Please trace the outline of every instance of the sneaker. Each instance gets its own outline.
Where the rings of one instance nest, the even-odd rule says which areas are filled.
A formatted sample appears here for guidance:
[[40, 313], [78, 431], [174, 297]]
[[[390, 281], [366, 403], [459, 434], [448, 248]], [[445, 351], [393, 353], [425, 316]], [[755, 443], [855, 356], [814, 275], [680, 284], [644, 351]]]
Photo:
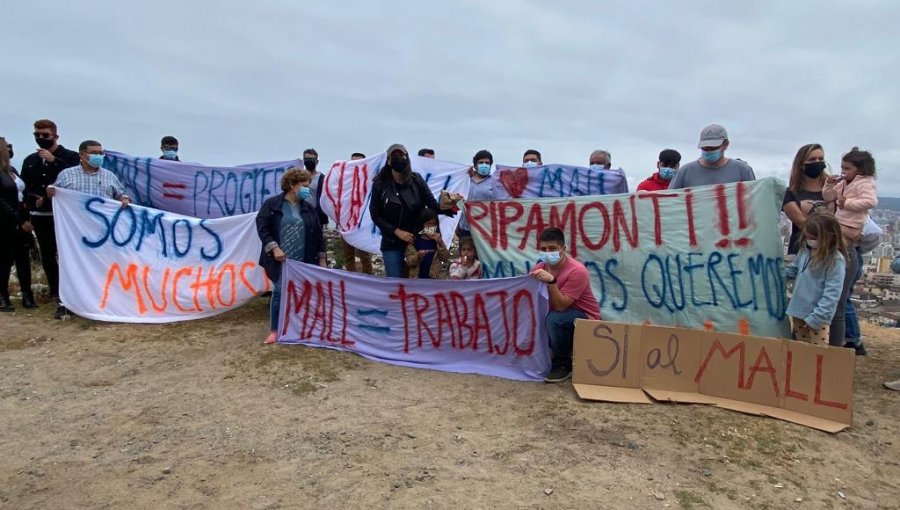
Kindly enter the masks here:
[[60, 304], [57, 308], [54, 314], [54, 319], [59, 320], [63, 320], [67, 319], [69, 315], [69, 311], [67, 308]]
[[572, 372], [571, 368], [561, 367], [553, 367], [546, 377], [544, 378], [544, 382], [551, 383], [558, 383], [563, 382], [569, 380], [572, 376]]

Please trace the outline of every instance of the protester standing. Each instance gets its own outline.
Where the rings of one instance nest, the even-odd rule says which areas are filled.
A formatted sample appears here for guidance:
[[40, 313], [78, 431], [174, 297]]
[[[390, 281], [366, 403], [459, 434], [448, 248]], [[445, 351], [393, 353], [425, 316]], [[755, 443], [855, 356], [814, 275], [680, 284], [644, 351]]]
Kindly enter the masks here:
[[[493, 162], [493, 156], [488, 150], [484, 149], [477, 152], [473, 158], [473, 165], [470, 171], [470, 181], [469, 193], [465, 201], [484, 201], [508, 199], [509, 195], [504, 186], [495, 179], [492, 174]], [[470, 227], [464, 214], [459, 221], [457, 229], [458, 238], [471, 237]]]
[[317, 213], [321, 225], [324, 226], [328, 224], [328, 217], [321, 208], [321, 197], [324, 187], [324, 175], [316, 170], [319, 160], [317, 151], [313, 148], [309, 148], [303, 152], [302, 159], [304, 167], [310, 174], [310, 194], [305, 200], [313, 206]]
[[370, 206], [370, 214], [374, 223], [380, 230], [382, 238], [381, 247], [387, 277], [408, 277], [408, 268], [405, 263], [406, 246], [414, 242], [414, 234], [422, 230], [421, 211], [426, 207], [444, 215], [455, 216], [456, 212], [446, 209], [440, 209], [435, 198], [422, 176], [412, 170], [408, 152], [402, 144], [394, 144], [389, 147], [386, 153], [386, 163], [376, 176], [374, 180]]
[[637, 191], [662, 191], [668, 189], [671, 182], [680, 167], [681, 155], [676, 151], [672, 149], [666, 149], [660, 152], [656, 166], [657, 171], [638, 185]]
[[446, 279], [443, 269], [443, 262], [450, 261], [450, 253], [442, 239], [436, 214], [434, 210], [426, 208], [421, 212], [420, 219], [423, 225], [422, 230], [415, 235], [413, 243], [408, 244], [406, 248], [405, 261], [408, 267], [409, 277], [415, 279]]
[[24, 235], [31, 235], [32, 227], [25, 209], [22, 204], [20, 187], [17, 183], [18, 176], [10, 163], [10, 147], [4, 138], [0, 137], [0, 312], [9, 312], [14, 310], [9, 294], [9, 281], [12, 265], [15, 264], [23, 298], [22, 303], [24, 308], [32, 308], [36, 306], [31, 290], [31, 281], [30, 266], [27, 259], [27, 251], [24, 268], [21, 261], [22, 242]]
[[[825, 207], [824, 197], [822, 192], [827, 177], [824, 148], [819, 144], [814, 143], [805, 145], [799, 148], [793, 161], [788, 188], [785, 193], [783, 201], [782, 210], [791, 221], [792, 225], [788, 251], [788, 255], [796, 255], [801, 247], [799, 243], [802, 230], [809, 215], [816, 209]], [[833, 212], [833, 208], [828, 209]]]
[[701, 151], [701, 156], [698, 160], [685, 164], [676, 174], [669, 184], [669, 189], [676, 189], [756, 180], [751, 166], [742, 160], [725, 157], [725, 153], [731, 144], [726, 130], [722, 125], [712, 124], [702, 129], [698, 146]]
[[324, 233], [315, 207], [306, 200], [311, 195], [310, 174], [306, 169], [292, 168], [283, 174], [281, 180], [282, 193], [266, 200], [258, 212], [256, 219], [257, 232], [262, 244], [259, 262], [273, 286], [270, 304], [270, 332], [265, 341], [266, 345], [276, 342], [281, 298], [281, 287], [280, 283], [283, 263], [288, 259], [295, 260], [326, 267], [326, 257]]
[[86, 140], [79, 145], [80, 164], [62, 171], [52, 185], [47, 188], [48, 197], [53, 197], [57, 188], [69, 189], [95, 196], [117, 200], [125, 207], [131, 203], [130, 198], [116, 175], [103, 167], [105, 159], [103, 148], [99, 142], [92, 140]]
[[162, 136], [160, 149], [162, 153], [160, 159], [181, 162], [178, 156], [179, 146], [179, 141], [173, 136], [168, 135], [163, 137]]
[[542, 157], [540, 152], [534, 149], [529, 149], [524, 152], [523, 157], [523, 167], [527, 168], [531, 168], [543, 165], [542, 164]]
[[842, 175], [827, 177], [823, 190], [823, 195], [826, 201], [834, 203], [836, 207], [835, 214], [840, 224], [848, 252], [845, 282], [841, 300], [831, 326], [829, 345], [854, 348], [856, 355], [866, 355], [865, 347], [859, 338], [848, 342], [846, 338], [846, 303], [856, 282], [857, 264], [861, 257], [859, 253], [859, 242], [862, 236], [862, 230], [869, 217], [869, 211], [877, 206], [878, 201], [875, 180], [876, 169], [875, 160], [869, 152], [853, 147], [842, 159], [841, 165]]
[[58, 305], [54, 317], [59, 320], [66, 314], [65, 309], [59, 301], [59, 273], [55, 227], [53, 219], [52, 201], [47, 194], [47, 188], [53, 184], [60, 173], [65, 169], [77, 165], [80, 160], [78, 153], [67, 149], [58, 143], [59, 139], [57, 126], [52, 120], [41, 119], [34, 122], [34, 139], [39, 148], [35, 153], [30, 154], [24, 159], [21, 175], [25, 185], [25, 202], [30, 212], [31, 220], [41, 253], [41, 261], [49, 286], [51, 299], [56, 300]]

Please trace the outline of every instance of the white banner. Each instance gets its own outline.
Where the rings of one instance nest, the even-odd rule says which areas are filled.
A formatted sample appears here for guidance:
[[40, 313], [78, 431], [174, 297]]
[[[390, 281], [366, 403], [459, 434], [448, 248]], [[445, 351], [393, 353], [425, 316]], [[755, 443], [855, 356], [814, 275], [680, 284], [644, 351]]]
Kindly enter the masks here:
[[134, 205], [123, 208], [120, 202], [57, 188], [54, 205], [60, 272], [60, 297], [64, 305], [77, 315], [96, 320], [138, 323], [163, 323], [209, 317], [240, 306], [256, 295], [272, 288], [258, 263], [261, 245], [255, 226], [255, 213], [218, 219], [201, 219]]
[[[354, 161], [336, 161], [326, 174], [320, 204], [323, 210], [335, 224], [347, 242], [357, 248], [372, 253], [380, 253], [381, 234], [372, 221], [369, 212], [373, 180], [385, 163], [385, 152], [368, 158]], [[437, 200], [441, 190], [458, 193], [464, 197], [468, 196], [470, 181], [468, 173], [469, 165], [438, 160], [411, 155], [410, 159], [413, 171], [417, 172], [422, 176]], [[461, 210], [456, 217], [439, 216], [440, 228], [445, 245], [450, 246], [458, 221], [463, 213]]]

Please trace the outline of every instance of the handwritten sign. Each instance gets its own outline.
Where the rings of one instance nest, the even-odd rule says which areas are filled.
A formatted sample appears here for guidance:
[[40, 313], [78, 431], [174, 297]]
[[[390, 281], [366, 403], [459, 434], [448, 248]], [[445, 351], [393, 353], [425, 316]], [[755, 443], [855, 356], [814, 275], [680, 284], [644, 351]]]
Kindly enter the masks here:
[[625, 195], [512, 201], [468, 202], [466, 212], [486, 278], [527, 274], [538, 258], [538, 236], [547, 225], [562, 228], [570, 255], [583, 262], [591, 275], [591, 282], [602, 309], [602, 316], [614, 321], [682, 326], [778, 337], [789, 335], [783, 274], [782, 248], [777, 227], [783, 185], [772, 177], [758, 181], [654, 193], [641, 192]]
[[58, 188], [54, 203], [61, 280], [60, 295], [63, 304], [77, 315], [97, 320], [142, 323], [162, 323], [213, 316], [241, 305], [271, 286], [262, 269], [257, 265], [261, 244], [255, 230], [255, 213], [212, 220], [189, 217], [134, 205], [123, 209], [119, 202]]
[[624, 171], [620, 169], [613, 169], [596, 171], [589, 168], [569, 165], [550, 164], [531, 168], [497, 165], [494, 177], [501, 183], [512, 198], [519, 199], [585, 196], [628, 193], [628, 185]]
[[255, 212], [260, 208], [264, 200], [281, 192], [280, 183], [281, 176], [289, 168], [303, 165], [297, 160], [253, 164], [234, 167], [216, 167], [144, 157], [136, 157], [112, 151], [106, 151], [104, 167], [115, 173], [123, 184], [134, 203], [174, 213], [200, 218], [217, 218]]
[[650, 403], [649, 394], [654, 400], [709, 404], [742, 412], [774, 417], [831, 432], [837, 432], [852, 425], [852, 410], [854, 354], [846, 349], [824, 347], [793, 341], [730, 334], [721, 332], [579, 320], [576, 325], [573, 365], [573, 383], [580, 397], [587, 399], [620, 402]]
[[465, 281], [409, 280], [376, 277], [322, 268], [289, 260], [285, 266], [282, 280], [281, 317], [278, 342], [323, 347], [354, 352], [373, 360], [405, 366], [464, 373], [475, 373], [517, 380], [540, 380], [550, 368], [550, 354], [544, 322], [549, 307], [545, 286], [530, 277], [490, 281], [478, 280]]
[[[324, 188], [320, 204], [323, 210], [335, 224], [345, 241], [357, 248], [372, 253], [380, 252], [381, 234], [372, 221], [369, 211], [373, 182], [380, 169], [384, 166], [386, 157], [385, 152], [368, 158], [354, 161], [336, 161], [325, 175]], [[409, 156], [413, 171], [417, 172], [422, 176], [436, 198], [442, 190], [459, 193], [464, 197], [468, 195], [470, 182], [467, 165], [415, 156]], [[445, 245], [449, 247], [462, 212], [455, 217], [439, 216], [440, 229]]]

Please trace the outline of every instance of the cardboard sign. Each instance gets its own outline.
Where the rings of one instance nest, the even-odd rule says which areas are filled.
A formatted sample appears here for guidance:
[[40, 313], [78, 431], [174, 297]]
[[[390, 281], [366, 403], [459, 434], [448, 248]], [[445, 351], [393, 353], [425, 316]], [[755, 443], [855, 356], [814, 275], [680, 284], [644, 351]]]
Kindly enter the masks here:
[[655, 400], [688, 403], [702, 403], [746, 413], [773, 417], [833, 433], [852, 426], [852, 411], [854, 356], [851, 350], [806, 344], [801, 342], [668, 327], [628, 325], [578, 319], [576, 323], [573, 363], [573, 384], [579, 396], [584, 399], [617, 402], [648, 403], [647, 394]]

